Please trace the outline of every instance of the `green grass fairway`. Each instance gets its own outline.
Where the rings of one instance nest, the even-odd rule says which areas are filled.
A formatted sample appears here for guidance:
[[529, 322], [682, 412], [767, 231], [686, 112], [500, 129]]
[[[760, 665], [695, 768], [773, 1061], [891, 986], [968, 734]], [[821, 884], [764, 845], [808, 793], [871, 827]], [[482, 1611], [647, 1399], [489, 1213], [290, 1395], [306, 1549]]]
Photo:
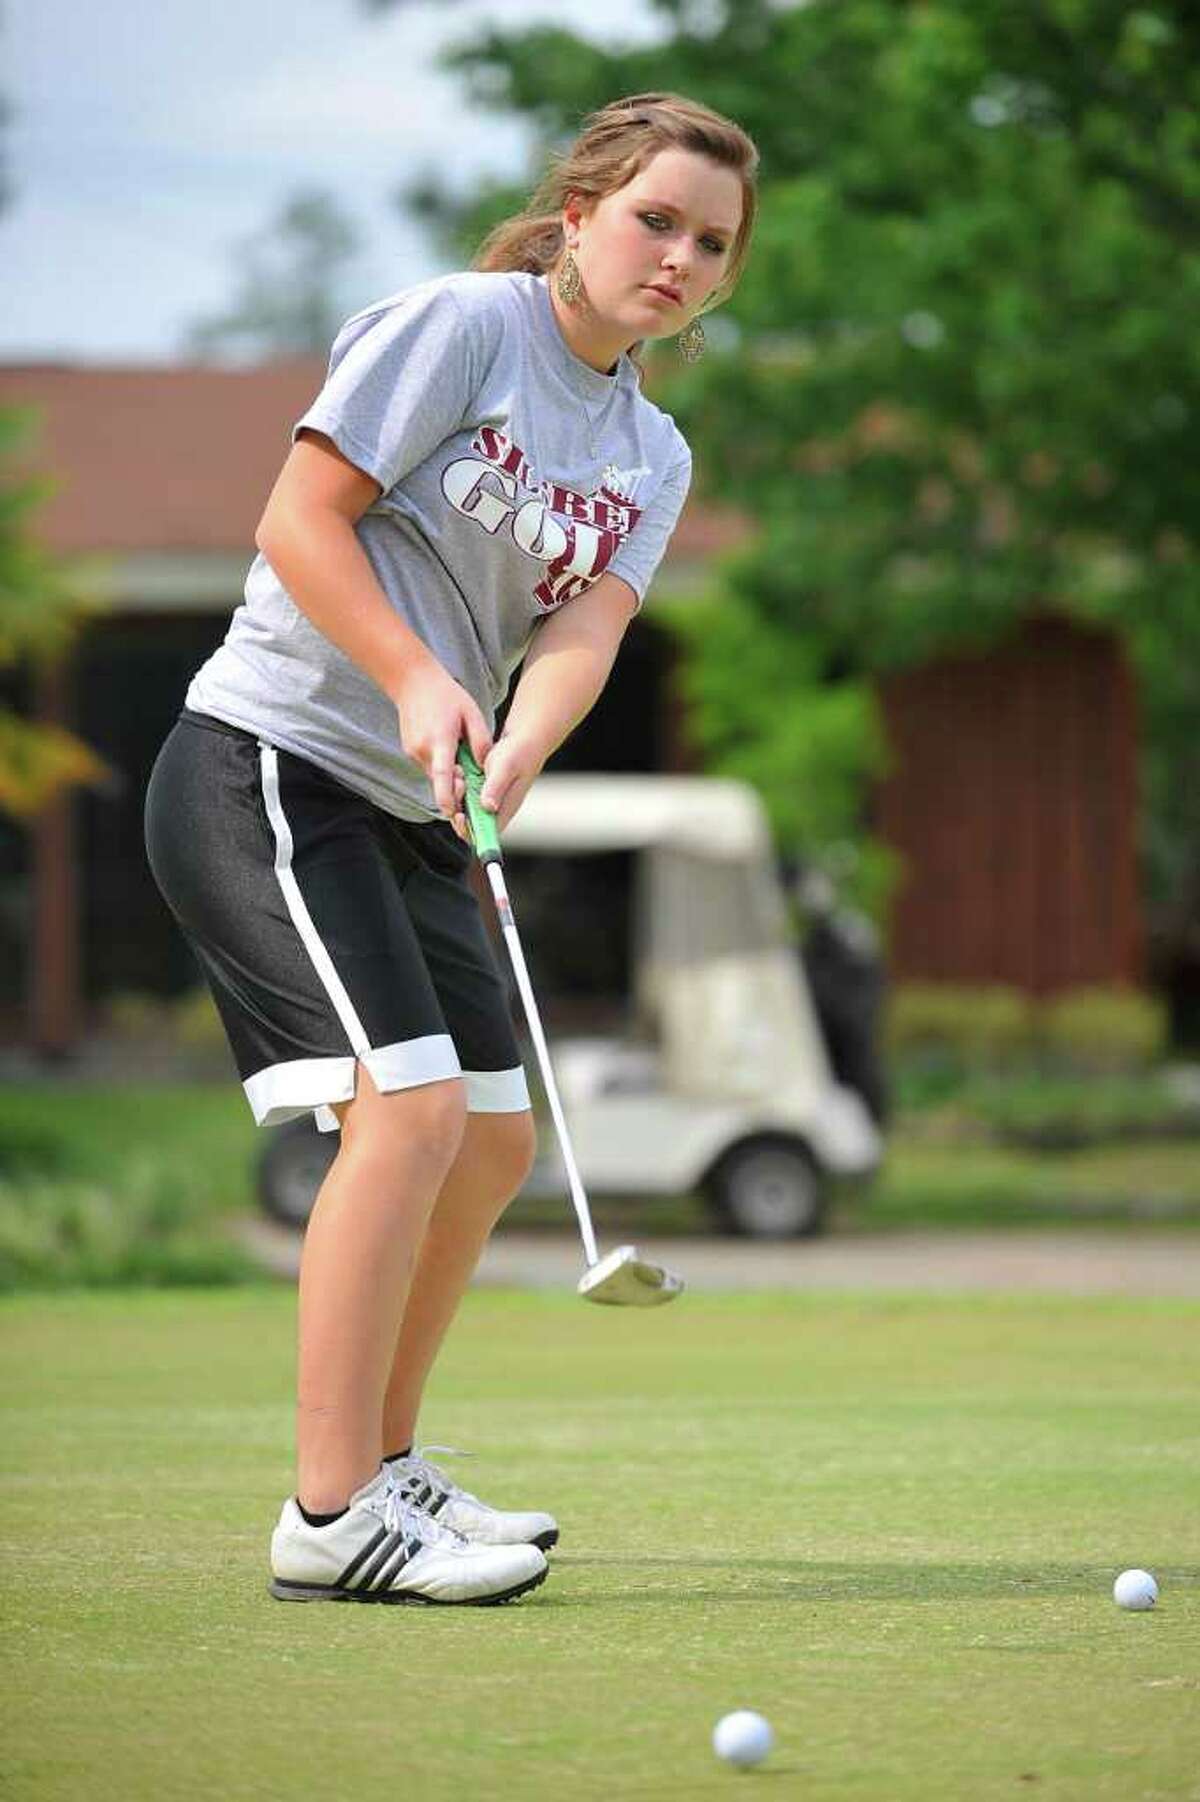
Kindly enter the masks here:
[[[639, 1316], [589, 1308], [568, 1295], [473, 1294], [446, 1353], [423, 1423], [427, 1438], [475, 1448], [461, 1479], [493, 1500], [552, 1507], [564, 1530], [548, 1584], [519, 1606], [489, 1610], [280, 1605], [266, 1595], [266, 1541], [290, 1482], [294, 1296], [286, 1288], [29, 1296], [1, 1307], [4, 1612], [0, 1793], [8, 1800], [248, 1802], [719, 1797], [759, 1784], [765, 1797], [975, 1802], [1022, 1796], [1101, 1802], [1200, 1797], [1200, 1309], [1194, 1304], [1018, 1298], [697, 1297]], [[776, 1726], [779, 1747], [757, 1774], [719, 1766], [709, 1747], [714, 1719], [738, 1705], [759, 1708]], [[1110, 1600], [1113, 1575], [1134, 1564], [1158, 1574], [1163, 1598], [1154, 1614], [1123, 1614]]]

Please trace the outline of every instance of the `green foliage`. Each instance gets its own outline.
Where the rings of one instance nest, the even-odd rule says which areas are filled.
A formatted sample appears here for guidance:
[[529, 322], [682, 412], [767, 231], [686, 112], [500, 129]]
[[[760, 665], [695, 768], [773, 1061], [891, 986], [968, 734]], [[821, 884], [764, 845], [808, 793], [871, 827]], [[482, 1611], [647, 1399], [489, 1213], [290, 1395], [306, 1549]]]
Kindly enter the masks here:
[[0, 1292], [28, 1288], [204, 1285], [251, 1280], [259, 1273], [251, 1258], [228, 1235], [215, 1227], [202, 1182], [183, 1179], [179, 1171], [150, 1157], [131, 1161], [118, 1182], [54, 1180], [47, 1177], [0, 1182]]
[[163, 1032], [167, 1003], [157, 997], [138, 991], [114, 991], [106, 999], [104, 1008], [105, 1024], [110, 1034], [121, 1041], [142, 1041], [158, 1038]]
[[32, 817], [63, 788], [85, 783], [101, 783], [107, 774], [107, 765], [74, 735], [56, 726], [28, 722], [6, 710], [0, 710], [0, 808], [21, 819]]
[[[696, 96], [743, 123], [761, 149], [762, 225], [743, 282], [725, 312], [737, 327], [734, 342], [678, 375], [671, 354], [651, 363], [652, 385], [695, 445], [700, 493], [743, 508], [757, 525], [753, 543], [723, 569], [720, 590], [734, 624], [727, 633], [683, 633], [711, 767], [749, 772], [766, 792], [785, 845], [818, 859], [847, 826], [866, 840], [863, 798], [877, 766], [869, 678], [949, 650], [998, 642], [1033, 605], [1110, 626], [1124, 639], [1142, 684], [1146, 868], [1158, 931], [1179, 938], [1200, 893], [1200, 560], [1200, 471], [1188, 448], [1200, 410], [1200, 13], [1180, 0], [1140, 8], [1090, 0], [1019, 9], [1002, 0], [842, 0], [781, 7], [764, 0], [655, 0], [670, 33], [662, 44], [613, 52], [549, 27], [475, 34], [445, 59], [469, 80], [476, 104], [533, 118], [550, 147], [571, 136], [584, 112], [622, 93], [662, 88]], [[459, 209], [427, 187], [427, 211], [462, 248], [524, 196], [492, 189]], [[789, 730], [779, 725], [781, 677], [756, 713], [744, 699], [775, 665], [788, 672]], [[788, 800], [799, 793], [819, 773], [833, 799]]]
[[680, 688], [688, 704], [688, 730], [715, 770], [751, 782], [762, 795], [777, 843], [821, 846], [826, 863], [837, 863], [841, 888], [878, 914], [884, 909], [893, 878], [894, 857], [883, 845], [864, 845], [858, 828], [863, 784], [886, 766], [882, 724], [870, 684], [850, 682], [829, 687], [814, 680], [812, 647], [799, 635], [777, 641], [756, 630], [748, 603], [735, 592], [726, 599], [716, 592], [705, 598], [660, 605], [656, 617], [665, 618], [692, 653], [685, 662]]
[[0, 1289], [115, 1285], [161, 1286], [242, 1281], [254, 1268], [229, 1233], [229, 1217], [252, 1206], [254, 1156], [261, 1145], [242, 1095], [230, 1087], [172, 1086], [153, 1082], [112, 1088], [47, 1085], [11, 1086], [0, 1092]]
[[1176, 1137], [1200, 1138], [1200, 1108], [1175, 1096], [1159, 1071], [1140, 1076], [1014, 1077], [973, 1083], [959, 1099], [959, 1107], [998, 1141], [1036, 1148], [1064, 1150], [1087, 1145]]
[[203, 988], [198, 988], [177, 999], [172, 1008], [172, 1023], [180, 1044], [184, 1047], [206, 1052], [219, 1049], [223, 1056], [228, 1055], [227, 1039], [218, 1013], [209, 991]]
[[100, 566], [80, 561], [68, 566], [41, 547], [31, 528], [33, 516], [54, 490], [50, 478], [29, 472], [36, 457], [37, 416], [29, 408], [0, 408], [0, 623], [0, 667], [10, 666], [26, 655], [50, 659], [69, 647], [83, 618], [102, 604]]
[[931, 1135], [897, 1134], [890, 1146], [886, 1166], [853, 1223], [884, 1231], [939, 1228], [989, 1228], [1032, 1225], [1070, 1228], [1073, 1224], [1106, 1223], [1116, 1228], [1135, 1222], [1159, 1221], [1189, 1228], [1200, 1224], [1200, 1166], [1194, 1141], [1136, 1136], [1124, 1144], [1089, 1120], [1086, 1132], [1068, 1136], [1060, 1128], [1081, 1118], [1079, 1095], [1052, 1115], [1050, 1135], [1016, 1124], [1016, 1105], [1004, 1109], [1000, 1096], [994, 1097], [992, 1118], [971, 1118], [969, 1139], [961, 1130], [943, 1142]]
[[[101, 605], [101, 588], [97, 566], [78, 563], [68, 568], [40, 547], [31, 529], [32, 515], [50, 491], [47, 481], [27, 474], [28, 443], [34, 424], [34, 416], [24, 409], [4, 409], [0, 413], [0, 668], [52, 660], [67, 648], [83, 621]], [[65, 787], [102, 781], [108, 772], [101, 760], [75, 736], [57, 727], [30, 722], [11, 709], [0, 707], [0, 808], [21, 820], [32, 816]]]
[[0, 1179], [15, 1182], [54, 1176], [120, 1193], [134, 1162], [143, 1157], [176, 1173], [183, 1188], [202, 1178], [204, 1205], [213, 1214], [248, 1208], [253, 1200], [253, 1162], [262, 1142], [241, 1092], [233, 1084], [182, 1083], [150, 1079], [140, 1084], [10, 1083], [0, 1089]]
[[169, 1053], [199, 1053], [203, 1059], [213, 1052], [220, 1053], [222, 1064], [227, 1060], [227, 1040], [209, 989], [199, 986], [178, 997], [166, 998], [137, 991], [123, 991], [112, 994], [106, 1000], [104, 1012], [106, 1030], [114, 1039], [134, 1045], [140, 1043], [157, 1046]]
[[1160, 998], [1129, 989], [1101, 988], [1072, 991], [1046, 1003], [1039, 1011], [1039, 1035], [1048, 1057], [1076, 1069], [1097, 1071], [1130, 1070], [1149, 1065], [1165, 1053], [1167, 1037], [1167, 1010]]
[[888, 997], [885, 1020], [886, 1043], [892, 1056], [930, 1055], [950, 1057], [966, 1069], [999, 1067], [1030, 1056], [1036, 1042], [1036, 1018], [1034, 1006], [1024, 993], [1000, 985], [977, 988], [938, 984], [910, 984], [898, 986]]
[[978, 988], [944, 984], [899, 984], [888, 997], [885, 1030], [889, 1052], [899, 1059], [926, 1060], [962, 1074], [1003, 1068], [1021, 1062], [1039, 1067], [1044, 1074], [1060, 1070], [1081, 1074], [1140, 1071], [1164, 1054], [1167, 1034], [1166, 1009], [1159, 998], [1124, 987], [1075, 989], [1040, 1001], [1000, 985]]

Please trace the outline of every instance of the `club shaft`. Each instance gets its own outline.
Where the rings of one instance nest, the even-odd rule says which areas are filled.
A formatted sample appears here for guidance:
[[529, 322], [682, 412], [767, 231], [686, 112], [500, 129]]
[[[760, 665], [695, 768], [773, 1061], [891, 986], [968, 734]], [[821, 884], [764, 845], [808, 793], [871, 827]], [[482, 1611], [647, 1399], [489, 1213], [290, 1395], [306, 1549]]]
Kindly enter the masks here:
[[574, 1155], [540, 1018], [529, 977], [500, 863], [494, 860], [485, 865], [503, 935], [509, 953], [532, 1038], [566, 1170], [571, 1196], [578, 1219], [585, 1254], [589, 1267], [598, 1261], [598, 1252], [588, 1204]]

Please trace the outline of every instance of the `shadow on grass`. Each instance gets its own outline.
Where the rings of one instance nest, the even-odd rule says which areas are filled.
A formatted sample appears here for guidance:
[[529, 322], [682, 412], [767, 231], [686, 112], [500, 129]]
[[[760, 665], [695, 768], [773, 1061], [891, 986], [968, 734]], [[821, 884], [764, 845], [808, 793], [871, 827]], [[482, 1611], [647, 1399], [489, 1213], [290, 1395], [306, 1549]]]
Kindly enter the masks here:
[[[605, 1589], [562, 1599], [567, 1606], [608, 1604], [612, 1601], [761, 1602], [765, 1599], [804, 1601], [933, 1601], [1065, 1596], [1110, 1597], [1118, 1566], [1070, 1565], [931, 1564], [918, 1562], [846, 1564], [784, 1559], [664, 1558], [555, 1553], [553, 1563], [555, 1570], [634, 1573], [633, 1580], [617, 1589]], [[1169, 1612], [1171, 1592], [1200, 1590], [1200, 1567], [1154, 1566], [1162, 1595], [1157, 1612]], [[719, 1586], [689, 1581], [689, 1572], [723, 1571], [728, 1581]], [[653, 1584], [638, 1580], [641, 1573], [656, 1573], [662, 1580]]]

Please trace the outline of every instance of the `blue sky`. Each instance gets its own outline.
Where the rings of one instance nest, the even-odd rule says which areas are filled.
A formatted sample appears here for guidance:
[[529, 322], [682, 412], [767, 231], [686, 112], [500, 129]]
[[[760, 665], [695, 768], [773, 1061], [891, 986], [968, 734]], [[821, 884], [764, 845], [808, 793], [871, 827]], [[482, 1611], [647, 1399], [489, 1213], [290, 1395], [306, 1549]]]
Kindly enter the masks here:
[[470, 108], [461, 83], [434, 69], [436, 50], [484, 23], [511, 25], [555, 19], [602, 42], [650, 41], [663, 29], [643, 0], [479, 0], [415, 3], [372, 18], [353, 0], [241, 0], [209, 9], [184, 0], [0, 0], [1, 93], [14, 111], [3, 141], [14, 196], [0, 218], [0, 362], [155, 363], [176, 359], [185, 327], [226, 307], [236, 289], [235, 246], [270, 222], [297, 188], [318, 186], [331, 191], [366, 241], [345, 283], [350, 307], [440, 272], [445, 266], [423, 233], [388, 203], [397, 186], [433, 165], [456, 187], [484, 171], [521, 178], [527, 171], [531, 137], [526, 125]]

